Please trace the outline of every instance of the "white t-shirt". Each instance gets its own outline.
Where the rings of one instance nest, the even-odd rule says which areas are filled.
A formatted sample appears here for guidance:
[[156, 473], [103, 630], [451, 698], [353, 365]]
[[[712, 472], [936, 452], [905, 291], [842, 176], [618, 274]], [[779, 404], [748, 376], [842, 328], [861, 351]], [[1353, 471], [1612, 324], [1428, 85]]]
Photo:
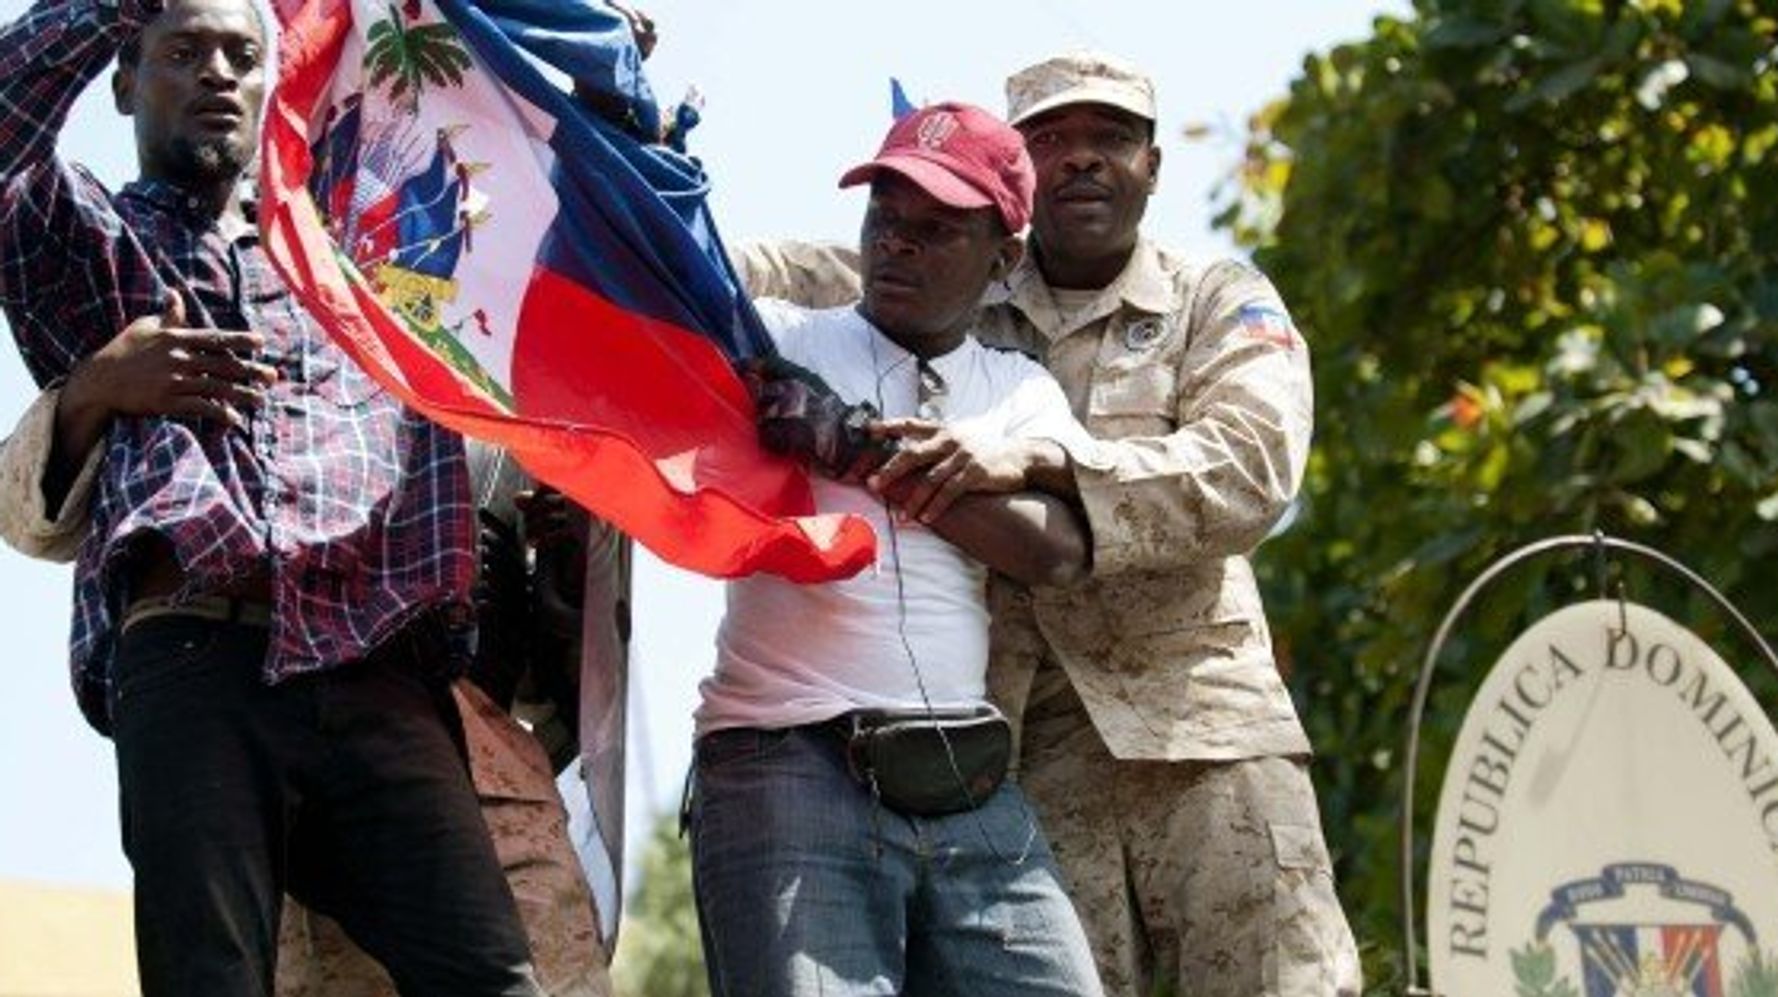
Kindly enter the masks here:
[[[702, 682], [696, 721], [698, 734], [736, 726], [775, 728], [818, 722], [855, 709], [914, 709], [974, 706], [984, 702], [989, 630], [983, 566], [917, 522], [891, 524], [880, 500], [867, 490], [814, 475], [812, 492], [819, 513], [848, 512], [868, 519], [878, 536], [877, 563], [850, 579], [804, 586], [763, 574], [733, 581], [727, 585], [727, 610], [718, 634], [716, 671]], [[1058, 385], [1043, 368], [1023, 355], [989, 349], [970, 338], [955, 350], [928, 362], [946, 382], [939, 416], [956, 431], [1005, 438], [1048, 438], [1073, 450], [1089, 441]], [[913, 416], [918, 395], [916, 361], [849, 306], [814, 312], [776, 301], [761, 301], [758, 308], [784, 357], [819, 374], [847, 402], [870, 401], [887, 417]]]

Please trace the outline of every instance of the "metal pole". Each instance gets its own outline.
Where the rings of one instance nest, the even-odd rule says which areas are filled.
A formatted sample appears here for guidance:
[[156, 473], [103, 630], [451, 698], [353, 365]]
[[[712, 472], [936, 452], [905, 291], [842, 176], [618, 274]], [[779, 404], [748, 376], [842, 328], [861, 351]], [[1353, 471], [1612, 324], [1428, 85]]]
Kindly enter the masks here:
[[1410, 713], [1402, 815], [1400, 821], [1400, 859], [1404, 972], [1407, 997], [1431, 997], [1432, 992], [1419, 986], [1418, 970], [1414, 862], [1414, 803], [1421, 726], [1434, 669], [1451, 631], [1481, 592], [1507, 571], [1529, 559], [1560, 550], [1583, 547], [1614, 550], [1640, 557], [1674, 573], [1708, 595], [1723, 613], [1735, 622], [1778, 678], [1778, 655], [1746, 617], [1707, 581], [1676, 560], [1653, 548], [1596, 532], [1592, 535], [1570, 535], [1550, 538], [1523, 546], [1496, 560], [1467, 586], [1443, 619], [1422, 662], [1417, 678]]

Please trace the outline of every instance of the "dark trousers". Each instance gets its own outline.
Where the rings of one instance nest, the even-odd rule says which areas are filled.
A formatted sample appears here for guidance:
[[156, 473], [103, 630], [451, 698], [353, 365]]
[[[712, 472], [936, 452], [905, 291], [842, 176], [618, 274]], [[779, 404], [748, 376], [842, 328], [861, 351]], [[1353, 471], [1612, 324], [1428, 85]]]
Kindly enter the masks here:
[[122, 636], [114, 666], [114, 726], [124, 847], [135, 870], [135, 910], [139, 968], [144, 997], [268, 995], [272, 992], [282, 893], [334, 918], [361, 947], [383, 964], [403, 995], [541, 995], [532, 973], [527, 942], [456, 744], [447, 691], [425, 678], [414, 646], [398, 637], [364, 663], [267, 686], [259, 677], [268, 633], [262, 628], [178, 615], [141, 620]]

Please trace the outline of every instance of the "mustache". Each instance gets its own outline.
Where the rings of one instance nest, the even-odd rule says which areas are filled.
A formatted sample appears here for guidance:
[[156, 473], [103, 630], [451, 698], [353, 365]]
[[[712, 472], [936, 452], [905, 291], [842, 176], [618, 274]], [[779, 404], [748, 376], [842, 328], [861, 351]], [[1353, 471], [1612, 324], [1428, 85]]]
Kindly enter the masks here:
[[1088, 177], [1079, 177], [1068, 181], [1053, 190], [1052, 197], [1057, 198], [1084, 197], [1109, 197], [1113, 194], [1110, 187]]

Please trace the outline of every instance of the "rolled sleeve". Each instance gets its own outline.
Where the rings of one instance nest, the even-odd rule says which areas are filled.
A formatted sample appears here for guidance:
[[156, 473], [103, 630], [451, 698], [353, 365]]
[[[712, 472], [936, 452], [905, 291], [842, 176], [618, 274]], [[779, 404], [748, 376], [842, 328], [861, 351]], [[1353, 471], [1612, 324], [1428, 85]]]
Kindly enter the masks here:
[[88, 527], [90, 499], [104, 446], [96, 445], [87, 455], [55, 519], [48, 517], [43, 489], [54, 440], [55, 418], [60, 392], [57, 387], [44, 391], [26, 411], [12, 434], [0, 444], [0, 539], [27, 556], [55, 562], [72, 562]]
[[1169, 434], [1096, 441], [1085, 459], [1077, 458], [1076, 479], [1094, 539], [1095, 575], [1158, 569], [1249, 552], [1261, 542], [1293, 501], [1301, 482], [1311, 439], [1313, 395], [1308, 350], [1275, 290], [1261, 274], [1239, 263], [1222, 263], [1208, 271], [1190, 308], [1189, 337], [1171, 390], [1176, 429]]

